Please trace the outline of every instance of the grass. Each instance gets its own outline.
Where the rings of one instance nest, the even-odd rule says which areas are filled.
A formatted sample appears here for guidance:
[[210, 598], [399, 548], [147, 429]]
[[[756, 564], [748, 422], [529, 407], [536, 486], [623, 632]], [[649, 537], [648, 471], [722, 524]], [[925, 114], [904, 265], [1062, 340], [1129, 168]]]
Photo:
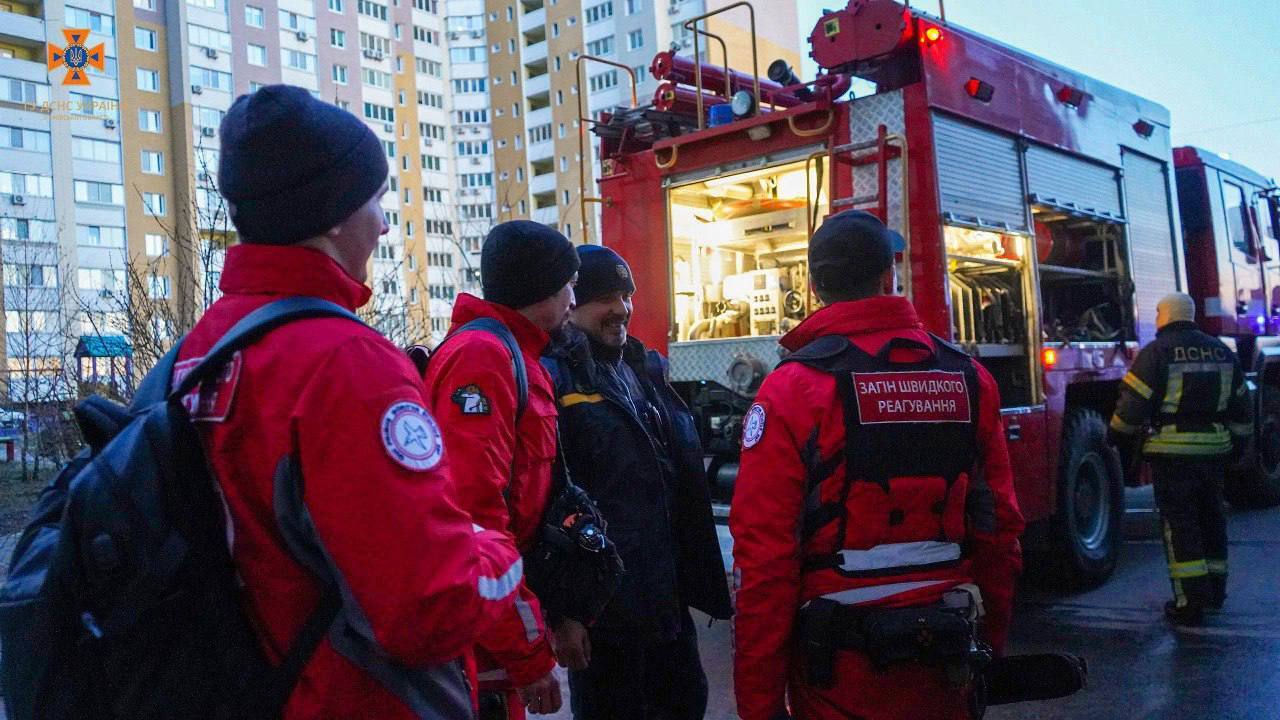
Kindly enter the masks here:
[[50, 477], [57, 469], [47, 461], [42, 461], [40, 478], [24, 480], [22, 476], [22, 467], [19, 461], [0, 463], [0, 535], [7, 535], [19, 531], [26, 525], [30, 509]]

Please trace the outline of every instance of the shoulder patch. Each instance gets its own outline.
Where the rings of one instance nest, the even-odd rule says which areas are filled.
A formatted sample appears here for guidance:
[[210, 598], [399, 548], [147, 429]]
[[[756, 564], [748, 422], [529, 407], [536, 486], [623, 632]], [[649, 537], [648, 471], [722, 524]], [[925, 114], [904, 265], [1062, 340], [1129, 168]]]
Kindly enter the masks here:
[[491, 402], [483, 393], [479, 386], [475, 384], [469, 384], [457, 388], [451, 395], [451, 400], [459, 406], [460, 412], [464, 415], [489, 415], [491, 411]]
[[766, 422], [766, 410], [757, 402], [750, 407], [744, 422], [742, 443], [745, 450], [755, 446], [760, 440], [764, 434]]
[[391, 405], [383, 415], [380, 426], [382, 440], [385, 448], [393, 460], [412, 471], [428, 471], [438, 465], [443, 455], [443, 443], [439, 427], [427, 410], [417, 403], [400, 401]]

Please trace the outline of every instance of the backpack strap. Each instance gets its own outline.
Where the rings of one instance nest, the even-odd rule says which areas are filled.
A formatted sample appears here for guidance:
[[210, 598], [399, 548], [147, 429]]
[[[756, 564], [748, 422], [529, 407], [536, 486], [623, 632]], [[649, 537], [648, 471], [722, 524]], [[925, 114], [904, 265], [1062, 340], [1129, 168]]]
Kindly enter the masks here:
[[436, 355], [441, 347], [451, 339], [469, 331], [484, 331], [496, 337], [506, 346], [511, 358], [517, 394], [517, 402], [515, 422], [518, 423], [528, 405], [528, 387], [527, 370], [522, 352], [513, 334], [507, 326], [495, 318], [481, 317], [467, 322], [443, 339], [431, 354]]
[[[253, 311], [240, 320], [220, 338], [191, 372], [186, 375], [178, 386], [166, 396], [170, 399], [180, 398], [219, 371], [236, 352], [254, 343], [269, 331], [293, 321], [308, 318], [331, 317], [344, 318], [360, 324], [364, 324], [354, 313], [334, 303], [314, 297], [296, 296], [274, 301]], [[165, 356], [176, 356], [177, 347]]]

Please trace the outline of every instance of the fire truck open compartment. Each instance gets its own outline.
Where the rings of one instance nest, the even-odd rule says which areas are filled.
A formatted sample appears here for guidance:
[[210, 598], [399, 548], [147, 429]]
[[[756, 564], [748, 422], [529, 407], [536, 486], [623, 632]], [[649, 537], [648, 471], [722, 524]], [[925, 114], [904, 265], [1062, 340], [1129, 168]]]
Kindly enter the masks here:
[[1125, 242], [1125, 226], [1116, 219], [1093, 217], [1046, 205], [1036, 204], [1032, 206], [1035, 221], [1044, 339], [1048, 342], [1117, 342], [1135, 339], [1128, 292], [1131, 285]]
[[825, 199], [816, 208], [809, 203], [809, 189], [821, 184], [811, 167], [807, 184], [805, 162], [800, 161], [673, 186], [668, 193], [670, 226], [674, 325], [678, 341], [774, 336], [787, 332], [815, 309], [816, 302], [809, 291], [807, 258], [809, 225], [813, 218], [826, 215]]
[[1006, 406], [1025, 406], [1035, 403], [1035, 394], [1031, 372], [1032, 352], [1028, 341], [1033, 330], [1027, 302], [1031, 294], [1027, 237], [1016, 233], [973, 229], [949, 225], [944, 227], [951, 311], [954, 338], [973, 352], [996, 379], [1002, 391], [1002, 404]]

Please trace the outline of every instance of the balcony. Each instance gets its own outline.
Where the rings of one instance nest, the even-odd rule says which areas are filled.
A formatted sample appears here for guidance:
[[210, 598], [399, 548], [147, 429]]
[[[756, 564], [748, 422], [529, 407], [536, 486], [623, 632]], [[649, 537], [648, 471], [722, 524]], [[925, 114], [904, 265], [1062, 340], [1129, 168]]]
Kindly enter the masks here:
[[534, 102], [528, 110], [532, 111], [549, 106], [549, 73], [543, 72], [542, 74], [529, 78], [525, 81], [524, 94]]
[[522, 33], [536, 33], [540, 32], [543, 38], [545, 38], [546, 17], [546, 10], [540, 6], [537, 10], [523, 12], [520, 18], [519, 25]]
[[553, 204], [550, 206], [533, 210], [531, 220], [554, 227], [558, 227], [559, 221], [559, 209]]
[[531, 179], [529, 185], [530, 192], [536, 195], [551, 193], [554, 198], [554, 193], [556, 189], [556, 181], [557, 175], [553, 172], [534, 176]]
[[547, 56], [547, 43], [544, 39], [544, 41], [525, 46], [523, 50], [523, 57], [526, 64], [533, 63], [540, 60], [545, 63]]
[[[31, 45], [33, 50], [38, 50], [46, 42], [45, 23], [41, 18], [7, 11], [0, 11], [0, 39], [13, 39], [25, 46]], [[26, 8], [30, 8], [34, 13], [39, 11], [31, 6], [20, 6]], [[36, 56], [25, 59], [37, 60]]]

